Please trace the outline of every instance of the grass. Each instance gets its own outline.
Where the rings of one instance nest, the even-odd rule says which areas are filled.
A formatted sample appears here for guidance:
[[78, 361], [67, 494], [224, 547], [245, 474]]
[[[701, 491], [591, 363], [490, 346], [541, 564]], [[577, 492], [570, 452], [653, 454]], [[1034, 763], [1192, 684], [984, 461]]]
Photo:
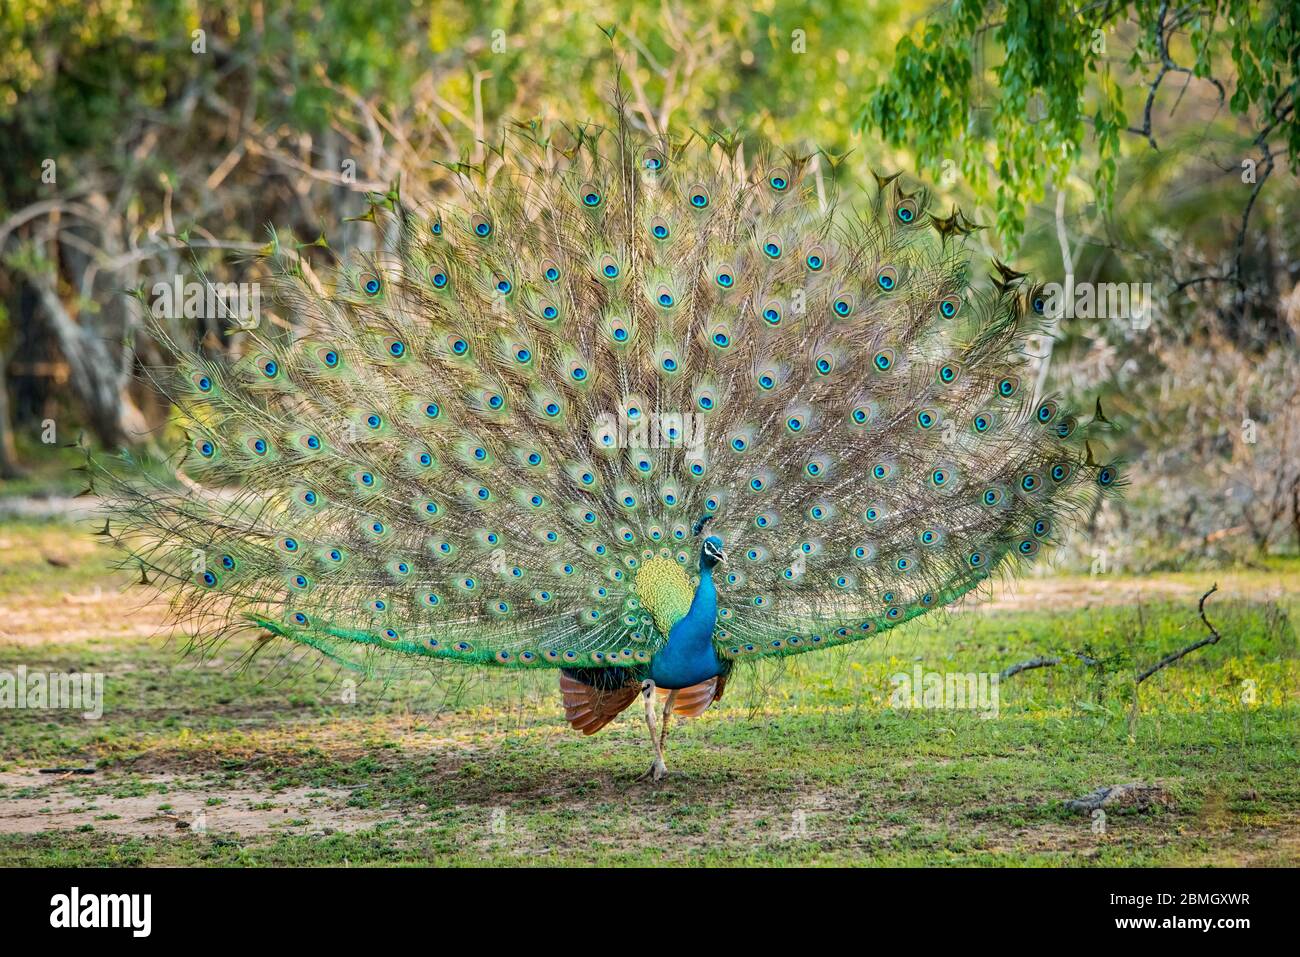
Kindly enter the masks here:
[[[1212, 577], [1200, 573], [1107, 581], [1050, 579], [1027, 583], [1019, 601], [925, 619], [869, 643], [740, 670], [722, 701], [699, 720], [675, 722], [669, 746], [670, 777], [657, 787], [635, 782], [651, 755], [635, 709], [596, 737], [584, 738], [564, 726], [553, 673], [493, 673], [441, 667], [355, 685], [311, 657], [285, 660], [269, 649], [250, 659], [251, 642], [233, 642], [201, 659], [155, 637], [161, 610], [119, 590], [130, 577], [110, 570], [86, 533], [65, 523], [27, 520], [0, 525], [0, 671], [104, 673], [104, 717], [92, 722], [67, 711], [0, 710], [0, 863], [40, 865], [609, 864], [1140, 865], [1293, 864], [1300, 862], [1300, 666], [1291, 620], [1300, 608], [1300, 564], [1292, 560], [1223, 573], [1206, 610], [1224, 638], [1144, 682], [1134, 702], [1134, 672], [1205, 634], [1195, 604]], [[891, 675], [913, 671], [992, 672], [1032, 656], [1074, 651], [1102, 662], [1026, 671], [999, 684], [999, 714], [890, 707]], [[1064, 804], [1099, 787], [1130, 781], [1159, 785], [1163, 799], [1146, 808], [1108, 810], [1104, 826]], [[93, 775], [36, 774], [37, 769], [94, 766]], [[1105, 603], [1119, 592], [1138, 600]]]

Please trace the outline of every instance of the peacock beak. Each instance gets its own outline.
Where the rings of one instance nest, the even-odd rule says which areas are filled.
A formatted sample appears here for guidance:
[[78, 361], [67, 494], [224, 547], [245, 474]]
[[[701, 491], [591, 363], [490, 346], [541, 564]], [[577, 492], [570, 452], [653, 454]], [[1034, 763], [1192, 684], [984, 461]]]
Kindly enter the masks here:
[[718, 555], [718, 560], [720, 564], [726, 562], [726, 555], [725, 551], [720, 551]]

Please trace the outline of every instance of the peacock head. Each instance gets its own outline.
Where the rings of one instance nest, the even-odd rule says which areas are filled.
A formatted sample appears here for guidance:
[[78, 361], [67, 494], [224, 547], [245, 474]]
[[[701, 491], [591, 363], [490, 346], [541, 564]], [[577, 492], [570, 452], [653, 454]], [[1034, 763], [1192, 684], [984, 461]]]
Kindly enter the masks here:
[[704, 539], [700, 556], [699, 567], [701, 572], [708, 570], [725, 561], [724, 543], [720, 537], [711, 535]]

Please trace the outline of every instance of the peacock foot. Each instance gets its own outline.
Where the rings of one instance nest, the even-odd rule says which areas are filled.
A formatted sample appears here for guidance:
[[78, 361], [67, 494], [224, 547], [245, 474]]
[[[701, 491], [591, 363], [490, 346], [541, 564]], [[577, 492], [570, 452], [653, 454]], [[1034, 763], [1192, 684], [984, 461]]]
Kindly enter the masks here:
[[662, 760], [656, 758], [648, 770], [641, 775], [637, 780], [642, 781], [649, 779], [653, 782], [658, 782], [667, 776], [668, 772], [666, 766]]

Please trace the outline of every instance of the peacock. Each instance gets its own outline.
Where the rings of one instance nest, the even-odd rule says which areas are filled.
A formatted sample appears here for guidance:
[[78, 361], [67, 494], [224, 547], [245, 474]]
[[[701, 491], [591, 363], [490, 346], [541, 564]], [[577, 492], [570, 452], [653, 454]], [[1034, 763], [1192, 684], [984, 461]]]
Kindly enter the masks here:
[[655, 758], [643, 778], [662, 779], [670, 718], [699, 715], [721, 697], [735, 663], [833, 648], [872, 637], [955, 601], [996, 575], [1016, 575], [1120, 487], [1120, 465], [1094, 459], [1095, 433], [1108, 425], [1099, 405], [1088, 421], [1035, 390], [1023, 347], [1048, 310], [1045, 289], [994, 259], [987, 280], [973, 275], [965, 239], [979, 227], [955, 207], [944, 217], [921, 186], [875, 172], [872, 186], [840, 191], [823, 155], [765, 149], [750, 163], [738, 141], [716, 134], [675, 138], [639, 131], [621, 112], [616, 123], [565, 128], [561, 138], [521, 124], [493, 151], [494, 165], [448, 164], [451, 196], [417, 208], [393, 189], [367, 197], [379, 249], [334, 254], [323, 280], [301, 250], [272, 239], [273, 311], [237, 328], [238, 349], [214, 351], [155, 322], [154, 334], [170, 358], [159, 380], [187, 434], [175, 457], [182, 484], [115, 474], [103, 529], [142, 576], [169, 594], [175, 618], [210, 636], [245, 629], [312, 648], [353, 669], [389, 655], [498, 668], [557, 669], [566, 722], [590, 736], [640, 699]]

